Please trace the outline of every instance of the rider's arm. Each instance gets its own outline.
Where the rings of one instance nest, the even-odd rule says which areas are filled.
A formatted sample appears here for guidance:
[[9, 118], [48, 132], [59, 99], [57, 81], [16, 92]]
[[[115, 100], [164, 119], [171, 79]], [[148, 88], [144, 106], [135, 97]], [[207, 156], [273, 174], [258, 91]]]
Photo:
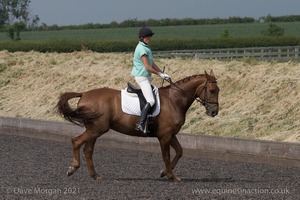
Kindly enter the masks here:
[[161, 71], [153, 61], [153, 63], [152, 67], [150, 66], [147, 55], [143, 55], [142, 57], [141, 55], [141, 58], [147, 71], [149, 71], [151, 73], [155, 74], [159, 76], [159, 73], [161, 73]]

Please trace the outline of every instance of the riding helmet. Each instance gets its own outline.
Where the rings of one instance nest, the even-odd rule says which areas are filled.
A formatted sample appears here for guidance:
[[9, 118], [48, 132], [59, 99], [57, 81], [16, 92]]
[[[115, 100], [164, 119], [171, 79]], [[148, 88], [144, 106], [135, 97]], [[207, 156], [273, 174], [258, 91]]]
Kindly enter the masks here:
[[151, 29], [147, 28], [148, 27], [144, 27], [140, 29], [139, 34], [139, 38], [144, 37], [151, 36], [155, 35], [154, 34]]

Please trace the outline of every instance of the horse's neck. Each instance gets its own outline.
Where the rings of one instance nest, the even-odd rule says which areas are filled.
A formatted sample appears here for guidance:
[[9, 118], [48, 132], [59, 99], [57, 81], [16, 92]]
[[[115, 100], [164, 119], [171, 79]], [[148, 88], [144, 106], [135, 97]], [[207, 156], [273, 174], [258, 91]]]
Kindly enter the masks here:
[[177, 86], [183, 90], [185, 94], [189, 94], [187, 95], [195, 97], [194, 96], [197, 88], [206, 81], [206, 80], [205, 76], [199, 75], [197, 76], [196, 76], [192, 78], [190, 78], [190, 80], [183, 81], [178, 83]]
[[176, 86], [179, 88], [174, 88], [175, 86], [170, 87], [172, 88], [172, 92], [176, 93], [173, 95], [178, 98], [175, 99], [177, 105], [181, 105], [183, 110], [186, 112], [194, 101], [196, 89], [202, 84], [206, 81], [206, 80], [205, 76], [199, 76], [201, 75], [193, 77], [189, 80], [181, 81], [183, 82], [176, 83]]

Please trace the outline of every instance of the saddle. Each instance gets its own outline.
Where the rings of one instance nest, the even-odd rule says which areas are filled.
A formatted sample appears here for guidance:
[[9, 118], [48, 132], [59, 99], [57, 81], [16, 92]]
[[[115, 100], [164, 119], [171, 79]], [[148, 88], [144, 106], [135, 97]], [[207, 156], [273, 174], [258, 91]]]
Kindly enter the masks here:
[[[137, 95], [139, 99], [140, 105], [140, 109], [142, 110], [146, 104], [147, 102], [143, 94], [141, 89], [138, 89], [133, 86], [129, 81], [127, 84], [128, 85], [127, 90], [127, 92], [133, 94], [137, 94]], [[156, 106], [157, 98], [156, 100], [156, 95], [154, 90], [154, 86], [152, 84], [151, 86], [152, 90], [154, 98], [155, 98], [155, 103], [152, 107], [149, 113], [153, 113], [153, 111]]]
[[[122, 111], [127, 114], [131, 115], [140, 116], [141, 112], [141, 111], [146, 104], [147, 102], [141, 90], [136, 88], [130, 83], [128, 81], [128, 87], [122, 90], [121, 91], [121, 103]], [[150, 133], [148, 136], [153, 138], [153, 132], [154, 128], [153, 123], [153, 117], [157, 116], [160, 112], [160, 101], [159, 97], [158, 88], [152, 85], [151, 85], [155, 100], [155, 103], [152, 107], [148, 114], [146, 125], [147, 126]]]
[[[121, 90], [121, 107], [123, 112], [130, 115], [140, 116], [141, 115], [141, 111], [146, 104], [147, 103], [145, 98], [142, 93], [141, 89], [138, 89], [134, 87], [131, 83], [128, 83], [128, 87], [124, 89]], [[158, 88], [154, 86], [152, 86], [155, 100], [155, 104], [152, 106], [151, 110], [152, 111], [148, 113], [153, 117], [159, 115], [160, 111], [160, 101]]]

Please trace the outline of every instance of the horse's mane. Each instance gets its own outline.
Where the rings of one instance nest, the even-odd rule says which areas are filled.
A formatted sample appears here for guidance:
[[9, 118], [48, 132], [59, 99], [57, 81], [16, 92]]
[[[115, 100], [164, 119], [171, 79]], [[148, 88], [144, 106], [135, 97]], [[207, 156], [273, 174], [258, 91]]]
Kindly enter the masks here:
[[[183, 83], [191, 80], [199, 76], [205, 76], [205, 74], [197, 74], [199, 75], [195, 75], [189, 76], [179, 80], [179, 81], [174, 82], [174, 85], [179, 85]], [[170, 85], [168, 85], [162, 88], [168, 88], [172, 86]]]

